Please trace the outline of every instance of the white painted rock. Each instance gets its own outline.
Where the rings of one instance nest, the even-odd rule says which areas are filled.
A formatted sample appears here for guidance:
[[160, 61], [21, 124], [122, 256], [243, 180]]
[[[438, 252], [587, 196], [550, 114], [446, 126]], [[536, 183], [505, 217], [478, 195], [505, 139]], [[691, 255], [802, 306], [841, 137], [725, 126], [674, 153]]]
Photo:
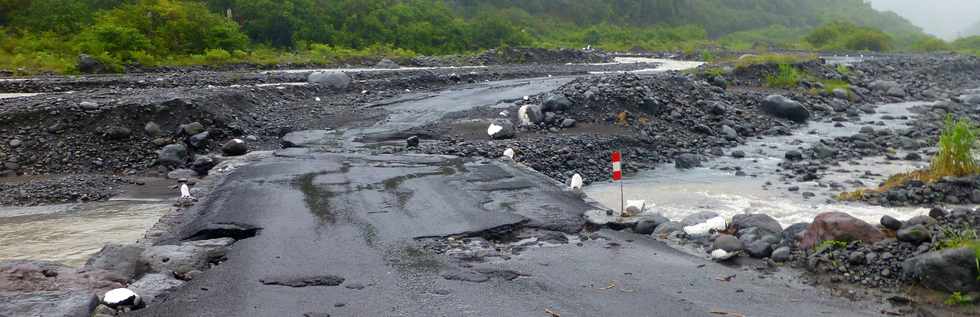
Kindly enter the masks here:
[[722, 249], [718, 249], [711, 252], [710, 255], [712, 259], [712, 260], [720, 262], [729, 260], [733, 258], [738, 254], [734, 252], [730, 253]]
[[139, 295], [129, 289], [123, 288], [118, 288], [108, 291], [103, 297], [103, 303], [113, 309], [126, 308], [133, 308], [141, 306], [142, 301]]
[[695, 225], [684, 227], [684, 232], [690, 235], [697, 236], [701, 236], [710, 234], [712, 230], [717, 231], [725, 230], [727, 227], [727, 223], [724, 217], [716, 217], [708, 220], [706, 222]]
[[515, 152], [513, 149], [509, 148], [504, 151], [503, 156], [504, 157], [508, 159], [513, 160], [515, 156]]
[[580, 174], [576, 174], [572, 176], [570, 183], [570, 188], [574, 190], [581, 190], [583, 186], [584, 182], [583, 178]]

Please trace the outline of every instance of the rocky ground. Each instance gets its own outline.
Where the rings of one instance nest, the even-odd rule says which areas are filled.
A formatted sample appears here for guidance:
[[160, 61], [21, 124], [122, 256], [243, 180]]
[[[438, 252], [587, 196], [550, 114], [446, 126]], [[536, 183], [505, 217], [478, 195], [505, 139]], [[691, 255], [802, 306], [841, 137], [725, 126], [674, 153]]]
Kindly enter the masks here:
[[[777, 67], [765, 64], [739, 68], [722, 65], [722, 73], [707, 70], [646, 75], [614, 74], [583, 76], [549, 93], [528, 96], [512, 103], [467, 111], [398, 135], [397, 146], [356, 151], [427, 153], [496, 158], [513, 148], [516, 160], [562, 183], [577, 173], [590, 182], [608, 178], [608, 149], [620, 149], [628, 159], [624, 169], [628, 174], [671, 162], [682, 168], [697, 167], [708, 158], [733, 155], [728, 149], [758, 137], [786, 135], [812, 121], [829, 121], [844, 125], [869, 125], [857, 135], [823, 141], [810, 149], [788, 152], [780, 172], [786, 181], [817, 181], [843, 163], [871, 156], [893, 155], [895, 159], [926, 160], [946, 113], [975, 117], [978, 101], [968, 89], [980, 87], [980, 61], [971, 57], [933, 55], [880, 58], [845, 69], [814, 60], [796, 65], [811, 75], [793, 89], [764, 88], [764, 78]], [[604, 55], [534, 52], [492, 52], [479, 58], [489, 67], [389, 72], [353, 72], [349, 78], [323, 78], [307, 83], [309, 72], [281, 73], [182, 71], [114, 76], [53, 77], [0, 82], [0, 92], [45, 92], [39, 96], [0, 100], [0, 172], [0, 205], [21, 205], [106, 199], [130, 181], [124, 177], [148, 175], [178, 179], [204, 175], [222, 162], [249, 151], [280, 149], [283, 135], [297, 130], [361, 128], [382, 120], [388, 113], [376, 103], [409, 92], [432, 91], [480, 81], [543, 76], [583, 75], [591, 71], [620, 71], [644, 65], [558, 65], [555, 61], [606, 62]], [[720, 261], [765, 259], [755, 263], [763, 272], [785, 264], [813, 271], [812, 282], [838, 287], [849, 283], [886, 292], [915, 283], [943, 291], [980, 292], [974, 279], [977, 274], [960, 248], [937, 249], [953, 229], [977, 228], [979, 211], [953, 207], [904, 222], [883, 218], [879, 227], [844, 214], [824, 213], [812, 222], [785, 227], [766, 215], [746, 215], [718, 222], [718, 214], [704, 213], [673, 221], [654, 214], [612, 221], [601, 215], [590, 215], [593, 224], [693, 245]], [[212, 228], [179, 245], [138, 248], [109, 246], [83, 269], [45, 268], [50, 264], [14, 263], [8, 268], [22, 282], [34, 279], [94, 277], [99, 284], [78, 287], [101, 290], [140, 276], [150, 293], [166, 290], [221, 262], [224, 248], [256, 232], [246, 227]], [[520, 241], [531, 236], [542, 243], [573, 243], [594, 237], [584, 230], [570, 241], [567, 235], [523, 229], [462, 241], [441, 238], [429, 241], [428, 248], [457, 257], [503, 257], [523, 251]], [[880, 204], [976, 203], [978, 179], [951, 179], [940, 183], [907, 187], [865, 199]], [[913, 100], [942, 101], [919, 109], [919, 118], [906, 130], [874, 129], [875, 123], [860, 122], [857, 115], [875, 111], [875, 105]], [[131, 268], [106, 267], [98, 261], [102, 256], [148, 265], [150, 274]], [[851, 85], [847, 91], [826, 91], [818, 79], [843, 80]], [[486, 132], [489, 124], [499, 124], [505, 132], [492, 137]], [[897, 294], [895, 301], [907, 303], [918, 300]], [[418, 135], [405, 146], [403, 135]], [[882, 313], [909, 314], [912, 308]], [[508, 65], [540, 61], [543, 65]]]

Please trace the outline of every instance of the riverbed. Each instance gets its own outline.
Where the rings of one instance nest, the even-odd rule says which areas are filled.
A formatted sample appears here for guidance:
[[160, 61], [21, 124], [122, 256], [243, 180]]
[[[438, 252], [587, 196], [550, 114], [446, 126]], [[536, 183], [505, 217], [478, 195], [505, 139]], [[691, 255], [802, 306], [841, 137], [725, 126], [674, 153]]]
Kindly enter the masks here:
[[[905, 128], [914, 115], [909, 109], [929, 103], [912, 102], [880, 105], [875, 114], [862, 116], [861, 124], [847, 123], [842, 129], [829, 121], [812, 122], [808, 125], [795, 131], [791, 136], [767, 137], [751, 140], [727, 153], [737, 150], [745, 151], [747, 157], [739, 159], [728, 156], [710, 160], [701, 168], [680, 170], [671, 165], [665, 165], [624, 178], [623, 192], [626, 200], [645, 200], [648, 205], [647, 212], [658, 212], [673, 220], [679, 220], [688, 215], [703, 211], [714, 211], [728, 218], [737, 214], [750, 213], [765, 213], [773, 217], [785, 226], [801, 222], [810, 222], [818, 213], [830, 211], [846, 212], [870, 223], [877, 223], [883, 215], [906, 219], [926, 213], [928, 209], [916, 208], [891, 208], [839, 202], [834, 198], [840, 192], [825, 185], [830, 182], [842, 182], [858, 179], [871, 188], [891, 175], [923, 167], [927, 162], [892, 161], [882, 157], [869, 157], [859, 161], [842, 163], [841, 169], [833, 169], [819, 181], [796, 183], [782, 180], [778, 170], [786, 152], [807, 148], [822, 139], [854, 135], [864, 126], [871, 126], [876, 129], [893, 128]], [[585, 188], [587, 194], [610, 209], [620, 210], [620, 184], [607, 182], [595, 184]], [[736, 176], [737, 169], [741, 169], [747, 176]], [[802, 193], [814, 193], [815, 197], [805, 198]], [[800, 190], [789, 191], [794, 186]], [[849, 186], [846, 190], [857, 189]]]

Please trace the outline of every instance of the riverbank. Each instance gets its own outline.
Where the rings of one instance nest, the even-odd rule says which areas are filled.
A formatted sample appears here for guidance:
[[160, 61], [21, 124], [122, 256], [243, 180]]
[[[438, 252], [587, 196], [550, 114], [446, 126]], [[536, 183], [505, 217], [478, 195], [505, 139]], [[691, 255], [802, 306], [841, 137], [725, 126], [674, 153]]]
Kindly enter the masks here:
[[[225, 184], [223, 176], [241, 163], [239, 154], [252, 151], [244, 160], [300, 162], [329, 172], [300, 179], [283, 173], [280, 183], [266, 183], [292, 195], [298, 190], [314, 210], [337, 202], [334, 197], [363, 191], [378, 192], [379, 210], [406, 208], [419, 212], [434, 212], [412, 202], [416, 191], [431, 190], [414, 182], [419, 178], [444, 176], [475, 184], [473, 191], [487, 195], [478, 208], [531, 217], [533, 221], [468, 232], [487, 243], [459, 245], [452, 233], [431, 238], [420, 246], [441, 252], [448, 246], [478, 259], [519, 257], [523, 238], [545, 241], [593, 241], [623, 244], [648, 236], [710, 247], [719, 240], [720, 234], [692, 235], [684, 229], [721, 216], [766, 212], [757, 206], [715, 214], [699, 213], [699, 208], [654, 206], [639, 219], [653, 220], [641, 226], [591, 220], [617, 230], [630, 229], [636, 233], [594, 233], [568, 222], [534, 218], [552, 214], [549, 208], [523, 209], [534, 186], [495, 178], [495, 172], [471, 171], [467, 165], [437, 164], [422, 159], [444, 160], [443, 156], [412, 156], [420, 153], [457, 155], [467, 161], [496, 160], [509, 148], [516, 150], [515, 160], [562, 184], [577, 172], [594, 184], [608, 178], [608, 151], [615, 148], [625, 151], [627, 179], [667, 170], [679, 179], [705, 172], [702, 166], [729, 179], [752, 179], [735, 187], [754, 187], [763, 178], [761, 191], [792, 194], [794, 209], [812, 208], [810, 202], [829, 199], [833, 190], [855, 185], [850, 182], [863, 167], [841, 167], [862, 159], [873, 160], [857, 164], [870, 166], [903, 136], [922, 146], [912, 149], [925, 158], [928, 134], [910, 135], [898, 130], [919, 120], [914, 116], [891, 109], [898, 101], [942, 99], [958, 95], [977, 82], [976, 57], [936, 56], [898, 56], [845, 68], [810, 60], [794, 66], [812, 75], [789, 89], [765, 86], [766, 76], [779, 67], [765, 64], [694, 71], [638, 75], [607, 72], [649, 69], [667, 61], [653, 61], [637, 64], [498, 66], [460, 72], [460, 68], [351, 72], [351, 83], [334, 87], [334, 81], [303, 83], [312, 71], [273, 73], [236, 78], [237, 74], [190, 73], [184, 79], [145, 81], [154, 75], [67, 79], [40, 79], [24, 87], [62, 84], [66, 87], [107, 86], [73, 92], [0, 100], [0, 118], [18, 124], [0, 146], [17, 165], [14, 174], [58, 174], [63, 173], [141, 175], [176, 179], [200, 177], [214, 182], [222, 202], [241, 204], [228, 196], [225, 188], [249, 188], [248, 183]], [[197, 207], [176, 209], [157, 224], [138, 249], [96, 257], [137, 264], [146, 250], [194, 249], [183, 255], [194, 264], [159, 285], [219, 282], [194, 282], [225, 261], [225, 253], [269, 228], [227, 213], [227, 207], [209, 198], [209, 186], [192, 192], [201, 200]], [[775, 250], [788, 247], [791, 261], [809, 269], [811, 246], [799, 247], [795, 236], [809, 219], [788, 217], [777, 219], [760, 217], [753, 227], [779, 225], [779, 233], [745, 232], [726, 225], [718, 230], [746, 240], [741, 244], [760, 258], [775, 258]], [[350, 174], [340, 163], [317, 166], [321, 151], [372, 157], [409, 154], [412, 159], [366, 161], [362, 169], [421, 169], [388, 181], [371, 180], [350, 191], [328, 171]], [[840, 261], [839, 257], [895, 249], [892, 255], [925, 255], [898, 242], [871, 249], [849, 244], [846, 252], [818, 253], [816, 263]], [[486, 129], [492, 123], [512, 126], [510, 138], [491, 138]], [[849, 82], [845, 94], [819, 89], [825, 79]], [[842, 138], [876, 144], [871, 151], [858, 146], [836, 145], [828, 140]], [[484, 253], [486, 245], [502, 245], [516, 254]], [[358, 214], [362, 221], [350, 224], [358, 229], [380, 216]], [[891, 277], [877, 287], [900, 286]], [[887, 308], [889, 312], [912, 313], [908, 308]], [[666, 212], [675, 223], [653, 216]], [[148, 277], [127, 271], [130, 280]], [[877, 181], [874, 174], [861, 182]], [[334, 214], [329, 207], [320, 216]]]

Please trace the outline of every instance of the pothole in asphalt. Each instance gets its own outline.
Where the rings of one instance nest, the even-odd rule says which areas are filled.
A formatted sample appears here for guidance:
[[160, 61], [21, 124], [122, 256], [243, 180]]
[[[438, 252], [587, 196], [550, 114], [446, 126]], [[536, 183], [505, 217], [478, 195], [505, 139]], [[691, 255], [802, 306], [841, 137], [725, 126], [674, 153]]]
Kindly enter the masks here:
[[231, 238], [237, 241], [254, 237], [262, 230], [261, 228], [246, 224], [230, 223], [213, 223], [215, 224], [210, 224], [184, 240], [185, 241], [198, 241], [225, 238]]
[[276, 277], [264, 278], [259, 280], [263, 285], [284, 286], [298, 288], [316, 286], [325, 286], [332, 287], [342, 285], [346, 279], [342, 277], [334, 275], [321, 275], [319, 276], [293, 277], [282, 276], [284, 277]]

